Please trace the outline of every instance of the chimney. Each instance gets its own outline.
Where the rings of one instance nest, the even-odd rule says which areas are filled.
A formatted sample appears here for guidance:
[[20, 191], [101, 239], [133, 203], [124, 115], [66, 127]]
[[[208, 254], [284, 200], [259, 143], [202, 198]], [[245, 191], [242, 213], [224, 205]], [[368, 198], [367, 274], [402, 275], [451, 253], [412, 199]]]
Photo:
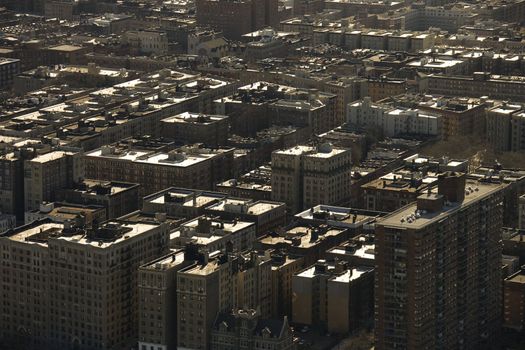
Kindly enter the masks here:
[[319, 236], [319, 232], [317, 228], [313, 229], [312, 229], [310, 233], [310, 242], [314, 242], [318, 240]]
[[464, 200], [465, 194], [466, 174], [457, 172], [446, 172], [438, 175], [438, 194], [443, 195], [445, 199], [451, 202], [461, 202]]

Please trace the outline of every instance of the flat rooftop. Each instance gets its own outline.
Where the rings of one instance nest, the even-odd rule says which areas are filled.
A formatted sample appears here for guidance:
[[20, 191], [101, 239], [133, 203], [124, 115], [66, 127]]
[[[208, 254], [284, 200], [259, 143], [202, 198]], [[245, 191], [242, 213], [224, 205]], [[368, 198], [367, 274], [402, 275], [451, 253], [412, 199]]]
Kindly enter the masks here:
[[212, 115], [204, 114], [189, 112], [183, 112], [185, 113], [178, 114], [161, 120], [161, 122], [166, 123], [184, 123], [188, 124], [209, 125], [229, 118], [228, 116], [218, 115]]
[[[453, 202], [449, 203], [440, 210], [435, 212], [426, 212], [422, 213], [417, 210], [417, 202], [414, 202], [386, 216], [378, 221], [378, 225], [397, 228], [414, 229], [420, 229], [439, 220], [456, 211], [480, 199], [488, 196], [503, 188], [505, 185], [497, 184], [468, 181], [467, 180], [466, 189], [471, 188], [473, 190], [466, 195], [462, 203]], [[408, 221], [407, 218], [413, 215], [417, 217], [413, 220]], [[419, 213], [416, 216], [416, 210]]]
[[[158, 227], [158, 224], [140, 223], [142, 222], [132, 223], [125, 222], [118, 225], [124, 230], [122, 235], [118, 235], [109, 239], [100, 239], [96, 236], [92, 239], [87, 235], [85, 231], [81, 230], [67, 235], [62, 232], [64, 225], [56, 223], [45, 223], [37, 225], [28, 225], [28, 227], [22, 226], [11, 235], [6, 237], [9, 239], [30, 244], [38, 244], [47, 246], [49, 239], [54, 239], [63, 240], [78, 244], [87, 245], [101, 249], [107, 248], [133, 238]], [[115, 225], [114, 221], [105, 223], [105, 225]]]
[[181, 265], [184, 261], [184, 255], [185, 257], [184, 251], [178, 250], [180, 251], [173, 251], [169, 254], [149, 262], [141, 266], [140, 269], [143, 270], [161, 271], [165, 270]]
[[334, 282], [344, 283], [348, 283], [355, 280], [359, 278], [364, 274], [373, 271], [373, 268], [368, 267], [358, 267], [354, 268], [347, 269], [343, 274], [335, 276], [330, 280]]

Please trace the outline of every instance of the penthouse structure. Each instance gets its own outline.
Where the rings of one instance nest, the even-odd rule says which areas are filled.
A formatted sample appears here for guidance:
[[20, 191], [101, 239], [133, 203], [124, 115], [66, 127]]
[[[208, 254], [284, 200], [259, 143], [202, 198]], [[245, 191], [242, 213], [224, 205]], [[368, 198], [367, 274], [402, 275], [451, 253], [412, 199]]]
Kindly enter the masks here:
[[166, 252], [168, 245], [168, 227], [162, 224], [131, 223], [112, 221], [91, 229], [46, 221], [36, 221], [30, 224], [2, 233], [0, 244], [5, 253], [2, 257], [1, 272], [5, 278], [0, 285], [2, 293], [9, 302], [4, 307], [0, 320], [2, 338], [13, 341], [27, 349], [57, 349], [130, 348], [137, 342], [138, 309], [137, 270], [140, 264]]
[[334, 205], [348, 200], [351, 178], [351, 150], [333, 147], [329, 144], [322, 144], [316, 147], [302, 145], [283, 150], [279, 150], [272, 153], [272, 199], [287, 203], [288, 214], [292, 215], [301, 210], [320, 204]]
[[212, 189], [215, 183], [229, 177], [233, 158], [233, 149], [219, 149], [213, 150], [196, 146], [184, 147], [167, 152], [153, 152], [142, 150], [127, 150], [111, 146], [103, 146], [103, 147], [85, 154], [86, 172], [88, 178], [101, 180], [130, 182], [141, 184], [142, 194], [150, 194], [172, 186], [178, 186], [188, 188]]
[[438, 348], [471, 347], [482, 348], [494, 342], [501, 322], [501, 242], [503, 185], [466, 181], [465, 174], [448, 172], [439, 176], [437, 193], [431, 191], [418, 197], [417, 201], [381, 219], [376, 226], [375, 257], [376, 261], [375, 298], [376, 347], [380, 350], [397, 348], [416, 349], [423, 347]]

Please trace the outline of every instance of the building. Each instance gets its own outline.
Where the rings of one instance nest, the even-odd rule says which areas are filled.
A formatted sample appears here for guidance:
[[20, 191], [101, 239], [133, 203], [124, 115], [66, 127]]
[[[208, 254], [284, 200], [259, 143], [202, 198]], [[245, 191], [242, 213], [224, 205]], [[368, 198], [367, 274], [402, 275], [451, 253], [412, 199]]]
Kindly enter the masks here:
[[[455, 137], [463, 135], [474, 135], [479, 136], [485, 133], [486, 104], [484, 99], [470, 98], [455, 98], [437, 97], [425, 95], [426, 96], [417, 96], [415, 107], [421, 110], [432, 114], [441, 116], [442, 124], [442, 136], [445, 141], [451, 137]], [[417, 97], [423, 97], [419, 101]], [[403, 104], [402, 97], [400, 103]], [[408, 99], [412, 98], [409, 94]]]
[[5, 89], [11, 87], [14, 81], [15, 76], [20, 73], [20, 60], [12, 58], [0, 58], [0, 89]]
[[138, 273], [138, 302], [139, 334], [138, 349], [171, 350], [177, 348], [177, 327], [177, 272], [194, 263], [193, 261], [185, 259], [185, 252], [181, 251], [173, 251], [168, 254], [157, 259], [152, 260], [140, 266]]
[[179, 217], [188, 219], [192, 219], [205, 214], [207, 207], [219, 202], [228, 196], [223, 193], [188, 189], [171, 187], [164, 190], [145, 197], [143, 199], [142, 211], [150, 214], [161, 213], [165, 213], [169, 216], [174, 217]]
[[386, 79], [387, 78], [372, 79], [372, 78], [367, 80], [367, 90], [370, 97], [371, 101], [379, 101], [391, 96], [396, 96], [405, 93], [408, 88], [406, 80]]
[[161, 120], [161, 136], [173, 139], [177, 142], [188, 144], [203, 142], [206, 146], [213, 147], [223, 146], [227, 142], [229, 130], [229, 120], [228, 116], [218, 115], [208, 115], [188, 112], [184, 112]]
[[229, 39], [240, 39], [242, 35], [269, 26], [276, 27], [279, 21], [278, 4], [277, 0], [262, 0], [264, 1], [248, 0], [231, 1], [223, 0], [198, 0], [196, 3], [196, 21], [198, 26], [205, 27], [209, 27], [215, 30], [222, 31], [225, 36]]
[[503, 296], [504, 304], [504, 327], [516, 330], [521, 332], [525, 327], [525, 274], [523, 269], [515, 273], [505, 279], [503, 284], [504, 286]]
[[274, 319], [265, 319], [261, 318], [260, 313], [253, 309], [239, 309], [226, 313], [220, 313], [215, 320], [211, 333], [210, 350], [224, 350], [246, 348], [256, 350], [270, 349], [281, 350], [295, 350], [296, 346], [292, 329], [288, 323], [287, 315], [282, 320]]
[[404, 135], [411, 135], [427, 137], [439, 137], [441, 134], [441, 117], [420, 111], [416, 109], [409, 109], [401, 107], [395, 108], [387, 105], [372, 103], [371, 98], [367, 97], [362, 100], [349, 104], [347, 112], [347, 122], [358, 127], [369, 130], [377, 129], [380, 134], [389, 137], [396, 137]]
[[16, 215], [18, 219], [22, 219], [24, 215], [24, 159], [30, 158], [34, 156], [32, 151], [28, 150], [24, 151], [20, 150], [15, 152], [7, 152], [0, 156], [0, 173], [1, 177], [0, 186], [0, 211], [3, 213]]
[[[515, 104], [503, 104], [494, 107], [487, 110], [486, 117], [486, 135], [488, 143], [493, 147], [495, 151], [501, 151], [503, 152], [512, 150], [513, 138], [514, 134], [513, 133], [512, 122], [514, 114], [517, 114], [522, 111], [521, 105]], [[521, 134], [517, 135], [517, 137], [521, 138]]]
[[519, 215], [518, 228], [521, 229], [525, 229], [525, 195], [521, 195], [519, 198], [519, 200], [518, 207], [519, 205], [518, 211]]
[[416, 178], [414, 174], [410, 174], [405, 176], [402, 174], [390, 173], [364, 184], [361, 187], [363, 195], [363, 201], [367, 210], [386, 212], [392, 212], [416, 200], [418, 196], [427, 190], [438, 180], [431, 173], [427, 176]]
[[303, 224], [322, 225], [322, 224], [352, 230], [354, 233], [359, 234], [369, 230], [374, 224], [384, 213], [369, 210], [323, 205], [317, 205], [295, 215], [294, 218], [299, 222]]
[[272, 171], [271, 167], [267, 165], [263, 165], [247, 173], [242, 175], [237, 179], [231, 179], [217, 184], [216, 189], [233, 197], [247, 198], [251, 198], [255, 200], [272, 200], [271, 179], [271, 175]]
[[25, 224], [29, 224], [32, 222], [47, 218], [54, 222], [60, 223], [71, 222], [77, 223], [77, 222], [86, 226], [97, 225], [107, 220], [106, 211], [105, 207], [98, 205], [82, 205], [66, 203], [57, 203], [53, 202], [49, 203], [43, 202], [38, 209], [25, 212]]
[[351, 163], [351, 150], [333, 147], [329, 144], [322, 144], [318, 146], [297, 146], [284, 150], [279, 150], [272, 153], [272, 199], [286, 203], [288, 213], [292, 215], [304, 209], [320, 204], [332, 205], [339, 204], [349, 200]]
[[472, 181], [467, 182], [465, 174], [448, 172], [439, 176], [437, 192], [429, 192], [418, 197], [417, 201], [382, 218], [376, 225], [375, 257], [376, 261], [375, 288], [375, 322], [376, 346], [377, 350], [400, 348], [410, 349], [433, 348], [454, 348], [461, 347], [482, 349], [493, 343], [501, 323], [502, 304], [501, 291], [501, 243], [503, 185]]
[[257, 236], [261, 236], [269, 231], [286, 224], [286, 205], [283, 203], [259, 200], [255, 201], [248, 199], [225, 198], [207, 207], [206, 212], [210, 215], [220, 217], [227, 220], [232, 220], [236, 219], [255, 223], [257, 230]]
[[214, 252], [224, 250], [240, 252], [251, 249], [256, 238], [256, 228], [254, 223], [234, 220], [228, 221], [207, 216], [201, 216], [183, 224], [170, 235], [170, 245], [178, 248], [182, 248], [191, 243], [199, 247], [207, 249], [210, 252]]
[[177, 278], [177, 335], [179, 348], [203, 349], [210, 349], [211, 337], [213, 326], [219, 314], [241, 308], [247, 309], [260, 307], [262, 317], [269, 317], [269, 308], [271, 300], [270, 269], [271, 265], [268, 254], [260, 255], [254, 252], [246, 256], [234, 256], [226, 254], [216, 254], [212, 256], [207, 252], [196, 253], [197, 263], [179, 271]]
[[271, 282], [272, 290], [271, 295], [272, 299], [271, 306], [271, 318], [277, 318], [283, 315], [292, 315], [292, 279], [294, 274], [303, 268], [303, 258], [301, 257], [291, 255], [281, 251], [275, 251], [271, 253]]
[[277, 232], [272, 232], [259, 238], [255, 244], [256, 248], [262, 250], [270, 250], [276, 252], [284, 253], [294, 257], [299, 257], [303, 259], [303, 266], [309, 266], [313, 264], [318, 260], [326, 257], [326, 252], [331, 248], [339, 245], [349, 239], [352, 233], [349, 229], [338, 228], [326, 225], [299, 224], [295, 223]]
[[9, 303], [5, 303], [0, 320], [2, 338], [16, 343], [25, 349], [92, 349], [129, 348], [135, 346], [138, 338], [138, 267], [143, 263], [166, 253], [168, 245], [168, 230], [166, 225], [147, 223], [131, 223], [116, 221], [107, 222], [97, 227], [89, 228], [67, 224], [53, 223], [45, 219], [3, 233], [0, 238], [2, 252], [1, 274], [5, 277], [0, 283], [2, 294]]
[[142, 194], [150, 194], [167, 188], [171, 186], [178, 186], [186, 188], [212, 189], [215, 183], [230, 177], [233, 158], [233, 149], [209, 149], [193, 145], [166, 152], [155, 152], [144, 150], [125, 149], [113, 146], [107, 146], [85, 153], [84, 157], [86, 166], [86, 177], [99, 180], [132, 182], [140, 184]]
[[82, 180], [84, 176], [84, 160], [81, 153], [65, 151], [52, 151], [24, 161], [24, 187], [25, 209], [26, 211], [38, 209], [43, 201], [51, 202], [57, 200], [57, 193], [59, 189], [70, 187]]
[[45, 17], [52, 18], [56, 18], [68, 20], [74, 20], [75, 16], [74, 17], [74, 12], [76, 6], [75, 2], [59, 0], [60, 1], [46, 1], [44, 5], [44, 13]]
[[328, 260], [332, 260], [347, 261], [352, 266], [362, 266], [375, 267], [375, 246], [373, 233], [369, 233], [367, 234], [360, 234], [350, 239], [346, 242], [340, 245], [327, 250], [326, 255]]
[[74, 184], [71, 188], [60, 189], [58, 196], [60, 200], [70, 203], [85, 205], [91, 205], [104, 206], [107, 219], [115, 219], [139, 209], [139, 184], [116, 181], [106, 181], [85, 179], [80, 182]]
[[2, 233], [17, 226], [17, 219], [15, 215], [10, 214], [0, 213], [0, 233]]
[[230, 54], [230, 43], [222, 34], [222, 33], [211, 30], [200, 31], [198, 30], [189, 34], [187, 38], [188, 45], [187, 49], [188, 55], [197, 55], [203, 57], [206, 59], [219, 59]]
[[144, 54], [163, 55], [168, 54], [168, 40], [167, 33], [163, 31], [155, 30], [148, 30], [142, 29], [140, 30], [128, 31], [123, 34], [122, 38], [124, 43]]
[[338, 262], [334, 264], [330, 264], [324, 260], [319, 260], [317, 263], [295, 274], [292, 279], [293, 300], [292, 305], [292, 321], [297, 324], [316, 327], [321, 327], [331, 333], [338, 334], [346, 334], [365, 324], [370, 320], [373, 313], [373, 267], [350, 267], [344, 262]]
[[253, 136], [259, 131], [266, 129], [273, 125], [283, 126], [308, 127], [312, 135], [327, 131], [339, 125], [336, 116], [337, 98], [335, 94], [324, 92], [320, 92], [316, 89], [303, 89], [290, 86], [270, 83], [262, 81], [257, 81], [239, 88], [235, 94], [215, 100], [217, 114], [229, 115], [232, 133], [243, 136]]
[[492, 75], [484, 72], [476, 72], [471, 76], [449, 76], [437, 74], [432, 74], [428, 76], [428, 86], [422, 89], [429, 93], [450, 96], [477, 97], [486, 96], [493, 99], [516, 101], [525, 101], [525, 81], [523, 77], [517, 76]]

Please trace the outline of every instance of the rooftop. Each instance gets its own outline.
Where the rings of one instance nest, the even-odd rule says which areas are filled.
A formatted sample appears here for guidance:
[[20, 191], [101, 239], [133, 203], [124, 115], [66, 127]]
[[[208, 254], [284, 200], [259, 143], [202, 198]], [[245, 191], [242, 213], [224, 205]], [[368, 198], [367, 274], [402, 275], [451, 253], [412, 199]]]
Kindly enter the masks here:
[[432, 212], [417, 210], [417, 202], [412, 203], [386, 216], [378, 221], [378, 225], [399, 228], [405, 228], [417, 230], [436, 222], [450, 214], [473, 203], [478, 200], [488, 196], [503, 188], [504, 185], [471, 181], [467, 181], [466, 188], [466, 195], [462, 203], [452, 202], [447, 202], [441, 210]]

